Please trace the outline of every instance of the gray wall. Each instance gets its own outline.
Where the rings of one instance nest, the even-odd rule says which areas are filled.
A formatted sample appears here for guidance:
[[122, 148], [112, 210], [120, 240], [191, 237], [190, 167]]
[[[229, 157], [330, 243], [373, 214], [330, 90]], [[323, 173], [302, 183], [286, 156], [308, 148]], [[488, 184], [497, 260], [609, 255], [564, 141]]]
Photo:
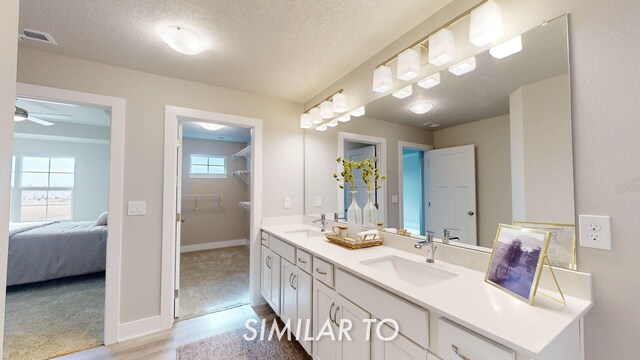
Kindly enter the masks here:
[[[25, 139], [14, 139], [13, 154], [17, 156], [69, 157], [75, 158], [75, 180], [72, 204], [73, 210], [73, 221], [87, 221], [96, 220], [101, 213], [108, 210], [108, 196], [109, 184], [108, 180], [109, 168], [109, 144], [94, 144], [73, 142]], [[20, 221], [20, 190], [16, 186], [12, 199], [11, 221]]]
[[[233, 160], [232, 155], [243, 149], [248, 144], [240, 143], [183, 138], [182, 195], [197, 194], [219, 194], [223, 195], [222, 209], [217, 209], [218, 202], [211, 200], [198, 201], [198, 210], [195, 210], [195, 199], [182, 199], [182, 217], [187, 219], [181, 228], [181, 245], [190, 245], [232, 240], [249, 239], [249, 211], [239, 206], [238, 201], [249, 201], [250, 197], [249, 186], [231, 175], [235, 170], [247, 170], [247, 163], [246, 159]], [[209, 155], [223, 155], [227, 157], [227, 167], [228, 177], [224, 179], [217, 179], [189, 178], [190, 154]]]
[[475, 145], [476, 157], [477, 223], [478, 245], [485, 247], [492, 247], [496, 236], [497, 224], [502, 223], [510, 224], [512, 220], [511, 189], [510, 141], [509, 132], [509, 115], [505, 115], [497, 117], [478, 121], [470, 123], [434, 131], [433, 135], [435, 149], [473, 144]]
[[[573, 137], [576, 214], [609, 214], [612, 218], [613, 251], [601, 251], [582, 247], [578, 249], [579, 270], [594, 273], [595, 305], [586, 318], [585, 330], [586, 360], [617, 359], [635, 359], [640, 351], [640, 343], [635, 338], [640, 331], [640, 308], [637, 303], [640, 296], [640, 263], [637, 258], [640, 251], [640, 150], [640, 109], [637, 98], [640, 88], [640, 73], [637, 66], [640, 44], [637, 40], [637, 25], [640, 21], [640, 2], [634, 0], [612, 1], [582, 0], [501, 0], [506, 36], [518, 34], [541, 23], [566, 13], [570, 13], [569, 28], [571, 47]], [[371, 91], [371, 74], [376, 65], [466, 9], [476, 4], [476, 0], [456, 0], [439, 12], [306, 103], [312, 105], [341, 87], [349, 95], [351, 104], [366, 104], [378, 96]], [[458, 27], [465, 28], [463, 21]]]

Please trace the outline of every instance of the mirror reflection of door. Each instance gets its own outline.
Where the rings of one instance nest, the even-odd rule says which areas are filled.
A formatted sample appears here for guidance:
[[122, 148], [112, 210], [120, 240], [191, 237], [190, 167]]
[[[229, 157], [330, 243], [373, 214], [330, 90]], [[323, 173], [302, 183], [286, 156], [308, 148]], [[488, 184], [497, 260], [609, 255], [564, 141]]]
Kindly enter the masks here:
[[425, 175], [425, 167], [426, 151], [424, 150], [405, 148], [402, 149], [403, 154], [402, 171], [402, 204], [403, 222], [402, 227], [413, 234], [425, 235], [425, 206], [426, 202]]
[[461, 146], [428, 151], [429, 196], [428, 200], [430, 225], [435, 232], [442, 234], [443, 229], [450, 229], [450, 236], [459, 238], [460, 242], [477, 246], [476, 198], [475, 149], [473, 145]]
[[[376, 154], [376, 146], [374, 145], [345, 141], [345, 147], [344, 156], [346, 160], [360, 162], [369, 159], [370, 161], [374, 161]], [[367, 187], [362, 178], [362, 170], [354, 169], [354, 183], [356, 194], [356, 199], [357, 203], [361, 209], [367, 204]], [[344, 199], [344, 218], [347, 219], [347, 209], [351, 203], [352, 199], [351, 187], [349, 184], [345, 184]]]

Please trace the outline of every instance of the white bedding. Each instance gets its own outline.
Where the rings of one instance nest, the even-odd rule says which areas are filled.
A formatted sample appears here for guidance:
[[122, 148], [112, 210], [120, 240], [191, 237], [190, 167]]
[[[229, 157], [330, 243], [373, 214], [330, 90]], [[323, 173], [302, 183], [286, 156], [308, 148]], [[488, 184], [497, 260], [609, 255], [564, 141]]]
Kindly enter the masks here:
[[22, 232], [37, 228], [55, 223], [59, 221], [42, 221], [40, 222], [9, 222], [9, 237]]

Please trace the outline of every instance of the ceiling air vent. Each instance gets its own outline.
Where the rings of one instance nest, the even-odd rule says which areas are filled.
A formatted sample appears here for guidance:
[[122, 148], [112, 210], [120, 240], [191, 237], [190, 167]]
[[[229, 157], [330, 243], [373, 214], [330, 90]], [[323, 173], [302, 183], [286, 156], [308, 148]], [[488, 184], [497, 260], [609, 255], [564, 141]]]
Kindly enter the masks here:
[[435, 128], [440, 126], [441, 125], [436, 123], [430, 122], [426, 122], [428, 123], [424, 123], [423, 126], [431, 128]]
[[57, 45], [57, 43], [52, 37], [50, 34], [40, 31], [24, 28], [22, 34], [20, 34], [20, 38], [23, 39], [28, 39], [32, 40], [46, 43], [50, 44]]

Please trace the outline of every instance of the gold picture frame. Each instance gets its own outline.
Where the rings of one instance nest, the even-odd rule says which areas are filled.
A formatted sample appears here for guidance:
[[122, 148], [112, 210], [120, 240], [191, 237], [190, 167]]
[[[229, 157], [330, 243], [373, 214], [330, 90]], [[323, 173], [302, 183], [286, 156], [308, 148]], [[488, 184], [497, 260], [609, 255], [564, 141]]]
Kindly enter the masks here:
[[515, 221], [511, 224], [518, 226], [537, 229], [551, 232], [551, 236], [547, 252], [547, 257], [551, 266], [573, 270], [577, 270], [577, 261], [576, 257], [577, 247], [577, 241], [576, 237], [575, 224], [546, 223], [540, 222], [535, 222]]
[[546, 231], [513, 225], [499, 224], [487, 272], [485, 277], [485, 281], [510, 295], [527, 303], [533, 305], [544, 263], [547, 259], [546, 254], [551, 235], [549, 231]]

